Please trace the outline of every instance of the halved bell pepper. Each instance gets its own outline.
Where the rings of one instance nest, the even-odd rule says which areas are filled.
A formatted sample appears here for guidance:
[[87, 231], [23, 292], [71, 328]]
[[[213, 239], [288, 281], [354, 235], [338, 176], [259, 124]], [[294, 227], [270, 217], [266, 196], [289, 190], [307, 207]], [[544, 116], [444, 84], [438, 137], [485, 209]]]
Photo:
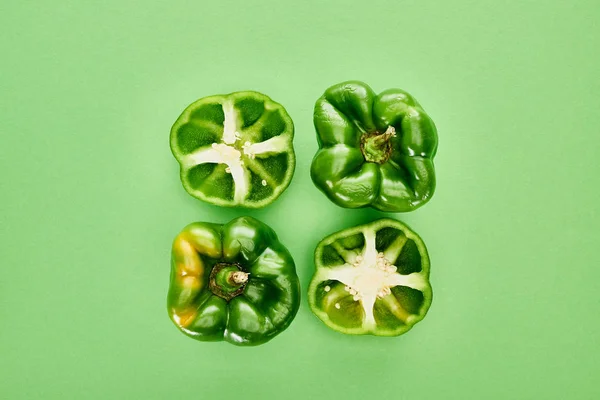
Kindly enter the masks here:
[[257, 345], [268, 341], [288, 327], [297, 313], [300, 302], [300, 286], [293, 259], [286, 248], [280, 243], [274, 231], [265, 224], [251, 217], [239, 217], [224, 225], [200, 222], [190, 224], [179, 233], [173, 242], [170, 284], [168, 295], [168, 312], [171, 319], [182, 332], [195, 339], [203, 341], [226, 341], [236, 345]]
[[320, 148], [312, 161], [311, 176], [314, 183], [335, 204], [348, 208], [371, 207], [388, 212], [404, 212], [413, 210], [425, 204], [433, 195], [435, 187], [435, 174], [433, 161], [437, 148], [437, 132], [433, 121], [411, 95], [401, 89], [390, 89], [376, 95], [367, 84], [356, 81], [349, 81], [332, 86], [317, 100], [314, 111], [314, 123]]
[[404, 224], [392, 219], [381, 219], [371, 223], [340, 231], [325, 238], [318, 245], [315, 252], [316, 270], [308, 289], [308, 301], [313, 313], [332, 329], [347, 334], [368, 334], [380, 336], [396, 336], [405, 333], [415, 324], [424, 318], [432, 301], [432, 290], [429, 281], [429, 272], [430, 262], [426, 248], [420, 237]]
[[295, 156], [293, 147], [294, 125], [285, 108], [259, 92], [244, 91], [230, 94], [206, 97], [196, 101], [186, 108], [172, 127], [170, 138], [171, 150], [180, 165], [180, 177], [185, 190], [191, 195], [201, 200], [221, 206], [240, 206], [250, 208], [260, 208], [273, 202], [289, 185], [295, 168]]

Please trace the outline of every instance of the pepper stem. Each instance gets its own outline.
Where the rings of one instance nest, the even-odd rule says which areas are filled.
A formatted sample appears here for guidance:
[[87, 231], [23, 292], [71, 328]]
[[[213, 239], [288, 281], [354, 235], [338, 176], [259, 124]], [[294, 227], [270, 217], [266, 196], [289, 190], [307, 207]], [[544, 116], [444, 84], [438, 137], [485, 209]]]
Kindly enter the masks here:
[[243, 284], [247, 282], [249, 274], [245, 272], [240, 271], [236, 271], [236, 272], [231, 273], [230, 278], [233, 283], [239, 285], [239, 284]]
[[212, 269], [209, 280], [209, 288], [212, 293], [228, 301], [242, 293], [248, 280], [249, 274], [241, 270], [241, 266], [237, 264], [221, 263], [217, 263]]
[[374, 133], [365, 133], [361, 138], [361, 150], [366, 161], [381, 164], [385, 163], [390, 158], [392, 150], [392, 146], [390, 140], [391, 138], [396, 136], [396, 129], [392, 126], [388, 126], [387, 130], [383, 133], [376, 132]]

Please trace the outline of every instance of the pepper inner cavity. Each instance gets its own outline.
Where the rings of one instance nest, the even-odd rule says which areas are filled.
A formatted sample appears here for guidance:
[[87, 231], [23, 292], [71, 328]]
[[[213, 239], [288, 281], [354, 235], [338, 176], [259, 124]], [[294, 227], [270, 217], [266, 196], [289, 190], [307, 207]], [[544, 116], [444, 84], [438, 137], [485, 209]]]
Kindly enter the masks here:
[[[327, 278], [332, 280], [336, 280], [344, 285], [344, 289], [351, 295], [353, 300], [359, 302], [364, 311], [364, 326], [371, 327], [375, 325], [374, 306], [377, 299], [383, 299], [392, 294], [390, 289], [398, 284], [398, 275], [396, 266], [392, 265], [385, 257], [383, 253], [371, 252], [367, 247], [363, 254], [355, 257], [353, 263], [347, 263], [336, 268], [332, 268]], [[340, 303], [336, 303], [336, 308], [341, 309], [342, 307]]]
[[[354, 301], [359, 301], [364, 311], [364, 326], [375, 326], [374, 308], [375, 302], [379, 299], [389, 300], [392, 295], [391, 288], [401, 285], [417, 288], [421, 288], [424, 284], [422, 276], [415, 274], [404, 276], [399, 274], [398, 269], [390, 260], [396, 260], [406, 242], [404, 235], [393, 241], [385, 250], [379, 252], [376, 248], [376, 234], [372, 231], [363, 231], [364, 239], [364, 248], [359, 252], [343, 248], [340, 242], [334, 241], [332, 245], [344, 260], [345, 264], [329, 268], [323, 271], [322, 279], [337, 281], [344, 285], [345, 291], [349, 293]], [[341, 306], [336, 308], [341, 310], [342, 304], [337, 302]], [[328, 287], [324, 287], [326, 293]]]
[[228, 102], [223, 104], [224, 119], [222, 143], [213, 143], [211, 147], [219, 153], [221, 160], [218, 162], [229, 165], [227, 173], [230, 173], [231, 164], [245, 165], [242, 159], [242, 154], [247, 155], [253, 159], [250, 149], [251, 144], [248, 140], [242, 145], [240, 145], [242, 138], [237, 125], [238, 114], [234, 107], [233, 103]]
[[352, 266], [356, 269], [352, 275], [344, 282], [346, 291], [351, 295], [355, 301], [361, 300], [366, 297], [370, 298], [374, 297], [381, 298], [391, 293], [392, 282], [389, 282], [389, 276], [397, 271], [397, 267], [395, 266], [385, 258], [383, 253], [378, 253], [375, 260], [366, 260], [361, 256], [357, 256]]
[[224, 102], [222, 105], [224, 114], [223, 133], [220, 142], [215, 142], [210, 145], [186, 156], [183, 164], [191, 166], [207, 163], [225, 164], [225, 172], [232, 175], [234, 186], [234, 202], [240, 204], [244, 201], [250, 192], [250, 170], [262, 178], [261, 183], [264, 187], [273, 181], [266, 171], [254, 160], [258, 157], [267, 157], [288, 151], [291, 145], [291, 135], [279, 135], [261, 142], [252, 142], [253, 138], [252, 134], [241, 130], [239, 122], [239, 113], [234, 107], [233, 102]]
[[393, 126], [389, 126], [384, 133], [377, 132], [365, 133], [361, 136], [360, 145], [361, 150], [364, 157], [367, 162], [372, 162], [380, 164], [387, 162], [391, 155], [392, 149], [391, 138], [396, 136], [396, 131]]

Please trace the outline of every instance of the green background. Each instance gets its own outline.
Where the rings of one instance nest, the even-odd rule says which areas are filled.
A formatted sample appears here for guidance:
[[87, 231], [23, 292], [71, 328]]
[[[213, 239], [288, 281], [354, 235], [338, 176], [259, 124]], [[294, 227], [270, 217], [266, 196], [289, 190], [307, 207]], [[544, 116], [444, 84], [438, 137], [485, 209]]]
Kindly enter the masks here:
[[[600, 166], [596, 157], [599, 148], [600, 70], [600, 4], [596, 1], [347, 1], [104, 1], [14, 1], [0, 4], [0, 171], [0, 398], [115, 398], [466, 399], [600, 399], [600, 260], [598, 248]], [[312, 186], [308, 166], [317, 148], [312, 121], [313, 102], [328, 86], [349, 79], [362, 79], [378, 91], [398, 86], [414, 94], [439, 127], [440, 145], [436, 163], [439, 187], [431, 202], [413, 213], [395, 215], [421, 234], [431, 253], [434, 302], [427, 317], [406, 335], [396, 338], [348, 337], [327, 329], [309, 310], [305, 297], [293, 325], [270, 343], [256, 348], [239, 348], [223, 343], [200, 343], [181, 335], [169, 320], [165, 308], [171, 241], [185, 224], [198, 220], [222, 222], [247, 213], [270, 224], [293, 254], [304, 291], [313, 272], [312, 253], [317, 242], [327, 234], [383, 215], [375, 211], [339, 209]], [[297, 171], [290, 187], [274, 204], [260, 211], [220, 209], [187, 196], [178, 179], [178, 167], [167, 146], [170, 127], [182, 110], [198, 97], [247, 89], [262, 91], [284, 105], [296, 123]]]

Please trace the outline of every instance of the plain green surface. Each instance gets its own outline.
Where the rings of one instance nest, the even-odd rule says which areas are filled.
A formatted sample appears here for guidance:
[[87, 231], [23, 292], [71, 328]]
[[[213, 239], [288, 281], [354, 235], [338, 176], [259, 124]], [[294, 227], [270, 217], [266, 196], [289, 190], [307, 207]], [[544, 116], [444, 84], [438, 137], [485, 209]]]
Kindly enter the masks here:
[[[348, 1], [108, 1], [100, 2], [74, 1], [19, 1], [0, 4], [0, 325], [0, 398], [288, 399], [591, 399], [600, 398], [600, 260], [598, 249], [600, 164], [596, 158], [599, 149], [600, 69], [600, 4], [596, 1]], [[250, 89], [262, 91], [285, 106], [296, 124], [297, 171], [290, 187], [271, 207], [247, 213], [271, 225], [294, 256], [304, 290], [313, 272], [312, 253], [319, 240], [334, 231], [382, 216], [374, 210], [344, 210], [333, 205], [310, 182], [309, 166], [317, 145], [312, 124], [312, 104], [329, 85], [348, 79], [362, 79], [378, 91], [397, 85], [413, 94], [436, 122], [441, 140], [436, 163], [439, 187], [430, 204], [400, 217], [422, 236], [430, 251], [434, 300], [428, 316], [410, 332], [399, 338], [349, 337], [331, 331], [309, 312], [305, 296], [297, 318], [288, 330], [263, 347], [239, 348], [223, 343], [200, 343], [181, 335], [168, 319], [166, 305], [171, 240], [185, 224], [198, 220], [225, 222], [246, 212], [205, 205], [186, 194], [179, 181], [177, 163], [169, 152], [169, 129], [184, 107], [201, 96]]]

